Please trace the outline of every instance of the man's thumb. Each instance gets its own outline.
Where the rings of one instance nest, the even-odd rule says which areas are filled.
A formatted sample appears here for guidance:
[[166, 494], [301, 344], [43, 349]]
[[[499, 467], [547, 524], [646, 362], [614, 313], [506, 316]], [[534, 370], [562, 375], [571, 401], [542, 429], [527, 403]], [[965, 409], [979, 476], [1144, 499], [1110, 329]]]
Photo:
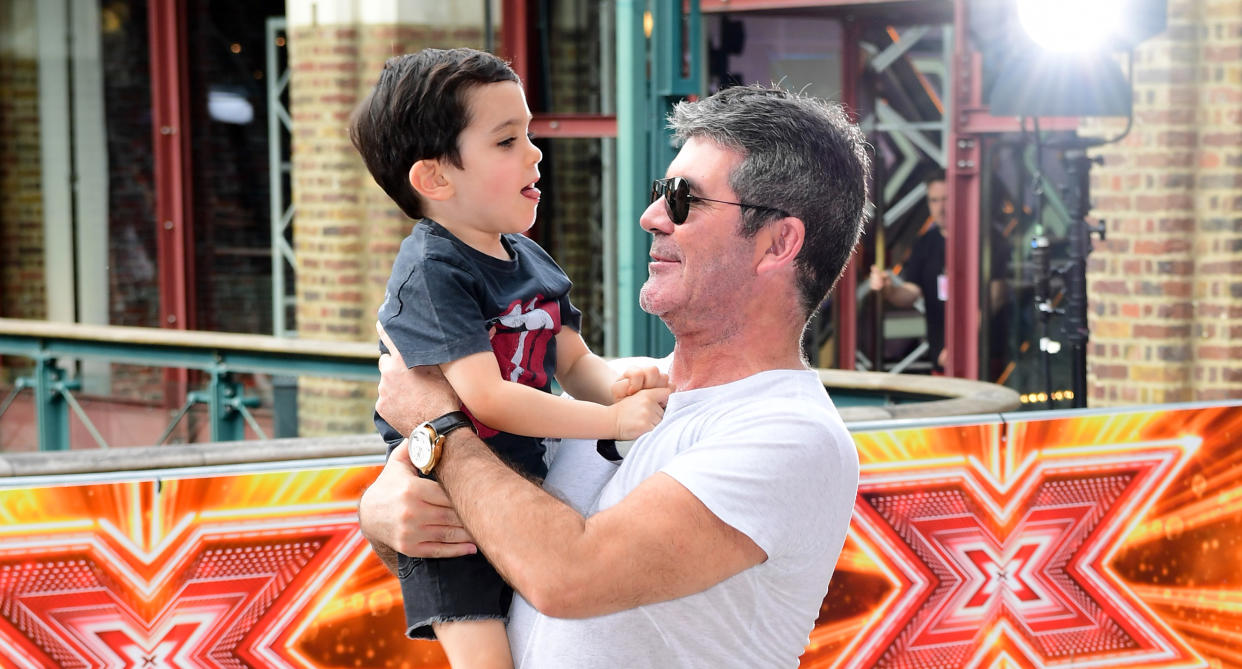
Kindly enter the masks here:
[[388, 459], [388, 462], [392, 462], [414, 471], [414, 467], [409, 454], [409, 439], [407, 438], [401, 441], [393, 450]]

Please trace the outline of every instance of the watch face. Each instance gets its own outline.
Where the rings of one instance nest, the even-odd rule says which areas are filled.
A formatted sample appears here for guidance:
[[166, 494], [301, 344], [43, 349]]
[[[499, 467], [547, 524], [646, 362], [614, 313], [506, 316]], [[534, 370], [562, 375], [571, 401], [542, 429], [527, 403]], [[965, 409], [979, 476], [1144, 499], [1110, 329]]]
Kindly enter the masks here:
[[433, 451], [429, 433], [425, 426], [421, 425], [413, 431], [408, 439], [408, 444], [409, 454], [412, 464], [420, 469], [424, 469], [427, 466], [431, 459]]

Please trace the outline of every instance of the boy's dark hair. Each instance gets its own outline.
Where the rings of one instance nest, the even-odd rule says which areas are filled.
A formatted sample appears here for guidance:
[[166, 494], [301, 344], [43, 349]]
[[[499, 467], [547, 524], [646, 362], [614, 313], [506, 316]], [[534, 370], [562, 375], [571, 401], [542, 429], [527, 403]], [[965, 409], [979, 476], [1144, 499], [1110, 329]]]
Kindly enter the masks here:
[[430, 49], [391, 58], [386, 63], [374, 88], [352, 113], [349, 125], [350, 139], [375, 180], [406, 215], [416, 220], [423, 217], [422, 202], [408, 181], [412, 164], [425, 159], [445, 159], [458, 168], [463, 167], [458, 144], [459, 135], [469, 122], [467, 93], [477, 86], [506, 81], [520, 83], [518, 76], [503, 60], [489, 53], [467, 48], [448, 49]]

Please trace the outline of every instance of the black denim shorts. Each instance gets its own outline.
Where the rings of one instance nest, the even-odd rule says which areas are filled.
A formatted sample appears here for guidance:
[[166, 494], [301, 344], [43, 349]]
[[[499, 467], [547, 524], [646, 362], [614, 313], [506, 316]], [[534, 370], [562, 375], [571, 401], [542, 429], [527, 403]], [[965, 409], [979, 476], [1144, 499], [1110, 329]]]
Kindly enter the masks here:
[[[452, 558], [420, 558], [398, 555], [398, 575], [403, 597], [408, 639], [435, 639], [431, 623], [471, 620], [497, 619], [507, 621], [513, 591], [481, 553]], [[543, 459], [544, 447], [541, 440], [501, 433], [486, 440], [489, 446], [513, 468], [527, 476], [540, 480], [548, 473]]]
[[404, 610], [407, 627], [406, 636], [412, 639], [435, 639], [432, 623], [468, 620], [498, 619], [506, 622], [513, 591], [480, 553], [452, 558], [417, 558], [398, 555], [398, 574], [404, 601]]

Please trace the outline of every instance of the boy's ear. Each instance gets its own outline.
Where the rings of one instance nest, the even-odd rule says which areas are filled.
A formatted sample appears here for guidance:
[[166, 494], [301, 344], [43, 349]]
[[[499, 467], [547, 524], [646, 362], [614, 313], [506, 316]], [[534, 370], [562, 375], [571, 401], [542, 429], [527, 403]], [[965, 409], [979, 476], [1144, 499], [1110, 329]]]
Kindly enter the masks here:
[[757, 233], [756, 256], [756, 272], [763, 273], [784, 267], [791, 267], [802, 248], [805, 240], [805, 228], [802, 219], [790, 216], [769, 223]]
[[453, 195], [453, 184], [447, 177], [439, 160], [425, 159], [415, 162], [411, 167], [409, 173], [409, 182], [417, 194], [432, 201], [441, 201], [446, 200]]

